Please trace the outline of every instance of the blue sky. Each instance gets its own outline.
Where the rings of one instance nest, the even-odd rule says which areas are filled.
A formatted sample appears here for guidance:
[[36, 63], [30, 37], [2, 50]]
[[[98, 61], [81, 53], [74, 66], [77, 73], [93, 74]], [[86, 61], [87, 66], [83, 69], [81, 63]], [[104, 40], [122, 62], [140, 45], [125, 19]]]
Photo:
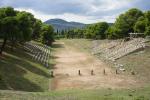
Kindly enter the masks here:
[[113, 22], [115, 21], [116, 17], [118, 17], [118, 15], [126, 11], [131, 8], [138, 8], [144, 11], [149, 10], [150, 10], [150, 0], [0, 0], [0, 7], [11, 6], [20, 11], [26, 11], [30, 12], [34, 14], [36, 18], [40, 19], [43, 21], [54, 18], [59, 18], [64, 19], [68, 21], [75, 21], [85, 23], [93, 23], [102, 21]]

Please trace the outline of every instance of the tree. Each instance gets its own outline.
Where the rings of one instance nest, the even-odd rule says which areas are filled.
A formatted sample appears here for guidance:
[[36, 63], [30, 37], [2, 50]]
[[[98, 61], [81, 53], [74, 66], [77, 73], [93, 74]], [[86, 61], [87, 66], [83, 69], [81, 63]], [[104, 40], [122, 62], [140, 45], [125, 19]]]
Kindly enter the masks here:
[[114, 39], [118, 38], [116, 34], [115, 33], [115, 28], [112, 26], [108, 28], [106, 32], [105, 31], [106, 38], [110, 39]]
[[150, 26], [149, 26], [147, 27], [146, 28], [145, 35], [150, 36]]
[[77, 37], [77, 30], [75, 29], [68, 29], [70, 30], [66, 30], [64, 33], [64, 36], [67, 38], [72, 38], [72, 39]]
[[65, 33], [65, 37], [64, 35], [65, 38], [70, 38], [69, 31], [68, 29]]
[[5, 10], [4, 8], [0, 8], [0, 38], [3, 38], [4, 34], [2, 33], [4, 33], [2, 29], [2, 25], [3, 27], [2, 23], [2, 19], [6, 17]]
[[106, 38], [105, 33], [109, 26], [108, 23], [104, 22], [102, 22], [98, 24], [99, 32], [95, 35], [98, 36], [97, 39], [105, 39]]
[[127, 19], [126, 20], [130, 27], [129, 31], [131, 32], [135, 32], [133, 30], [133, 28], [135, 24], [138, 19], [139, 18], [144, 15], [142, 11], [138, 9], [134, 8], [133, 8], [129, 10], [125, 13], [125, 16], [127, 16]]
[[109, 27], [108, 23], [104, 22], [99, 22], [101, 23], [98, 23], [87, 26], [85, 36], [87, 38], [100, 39], [104, 39], [105, 37], [105, 32], [108, 28]]
[[114, 25], [115, 30], [116, 34], [117, 35], [119, 36], [116, 36], [120, 38], [128, 36], [129, 34], [127, 33], [134, 32], [134, 28], [135, 24], [139, 17], [143, 16], [142, 10], [141, 12], [139, 9], [134, 8], [129, 10], [125, 13], [120, 15], [119, 18], [118, 17]]
[[145, 19], [146, 23], [146, 26], [150, 26], [150, 11], [146, 11], [144, 14]]
[[16, 17], [17, 17], [17, 19], [19, 23], [18, 27], [19, 27], [21, 35], [22, 36], [20, 40], [23, 42], [30, 41], [32, 36], [33, 32], [34, 18], [32, 14], [28, 13], [23, 11], [24, 12], [19, 12]]
[[64, 36], [65, 32], [63, 29], [61, 32], [61, 37]]
[[76, 37], [75, 31], [72, 29], [70, 30], [69, 31], [70, 38], [72, 38], [72, 39]]
[[145, 18], [143, 16], [138, 19], [138, 20], [135, 24], [134, 28], [134, 32], [143, 33], [145, 32], [146, 25]]
[[79, 38], [83, 38], [84, 36], [84, 29], [75, 29], [74, 32], [76, 37]]
[[9, 40], [11, 43], [11, 48], [13, 52], [13, 48], [17, 41], [18, 41], [19, 37], [18, 21], [16, 18], [17, 17], [7, 17], [2, 20], [3, 25], [3, 29], [5, 33], [5, 38]]
[[54, 40], [54, 35], [53, 37], [54, 31], [54, 30], [52, 26], [51, 25], [43, 24], [42, 27], [42, 31], [41, 38], [43, 43], [47, 45], [51, 45]]
[[[35, 18], [34, 17], [32, 14], [24, 11], [20, 12], [21, 11], [17, 11], [10, 7], [5, 7], [7, 8], [0, 8], [0, 38], [2, 38], [4, 40], [0, 49], [0, 53], [1, 55], [3, 51], [8, 40], [11, 44], [12, 51], [16, 43], [22, 44], [26, 42], [31, 40], [32, 39], [37, 39], [41, 37], [42, 36], [43, 37], [43, 41], [46, 40], [50, 41], [49, 42], [53, 41], [53, 36], [52, 34], [48, 35], [50, 34], [48, 33], [53, 33], [53, 28], [50, 26], [47, 28], [44, 27], [42, 31], [42, 27], [44, 26], [41, 21]], [[43, 32], [43, 34], [41, 35], [40, 34]]]
[[35, 39], [33, 40], [38, 39], [40, 38], [41, 31], [42, 23], [42, 21], [41, 20], [36, 19], [35, 24], [34, 22], [33, 30], [32, 39]]
[[95, 28], [94, 24], [90, 24], [92, 25], [88, 25], [86, 28], [86, 32], [84, 33], [84, 37], [87, 38], [94, 38], [96, 34], [94, 32]]
[[145, 19], [145, 27], [146, 31], [145, 29], [145, 35], [150, 35], [150, 11], [148, 11], [144, 13]]
[[115, 30], [114, 28], [116, 34], [118, 38], [121, 38], [129, 35], [127, 34], [131, 31], [128, 30], [130, 30], [130, 26], [126, 20], [128, 18], [123, 14], [121, 15], [120, 15], [118, 19], [116, 21], [114, 25]]
[[16, 11], [14, 11], [14, 9], [10, 7], [6, 7], [8, 8], [1, 8], [0, 11], [0, 19], [1, 19], [0, 23], [0, 27], [1, 37], [2, 37], [4, 41], [3, 40], [2, 46], [0, 52], [1, 55], [4, 49], [8, 39], [13, 40], [14, 40], [15, 36], [14, 34], [18, 32], [16, 32], [17, 29], [16, 24], [17, 26], [17, 21], [15, 17], [14, 16], [16, 15]]

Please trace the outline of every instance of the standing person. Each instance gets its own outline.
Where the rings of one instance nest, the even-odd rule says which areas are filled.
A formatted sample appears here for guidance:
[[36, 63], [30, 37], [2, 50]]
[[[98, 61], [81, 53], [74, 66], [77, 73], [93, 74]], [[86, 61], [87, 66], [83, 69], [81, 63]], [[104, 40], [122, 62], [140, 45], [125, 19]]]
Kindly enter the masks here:
[[91, 75], [94, 75], [94, 71], [92, 69], [91, 71]]
[[103, 71], [104, 76], [106, 73], [105, 68]]
[[78, 75], [81, 76], [81, 73], [79, 69], [78, 71]]

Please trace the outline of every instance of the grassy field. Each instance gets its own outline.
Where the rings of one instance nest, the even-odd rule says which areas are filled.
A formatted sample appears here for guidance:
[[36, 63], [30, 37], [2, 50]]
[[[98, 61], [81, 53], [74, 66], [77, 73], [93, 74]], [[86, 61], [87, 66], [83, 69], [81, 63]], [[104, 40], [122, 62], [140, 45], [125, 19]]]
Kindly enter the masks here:
[[23, 49], [18, 47], [18, 48], [13, 51], [15, 52], [10, 51], [7, 47], [6, 52], [4, 52], [0, 59], [0, 89], [7, 90], [11, 90], [28, 91], [48, 91], [50, 74], [49, 76], [49, 70], [39, 63], [37, 63], [37, 61], [32, 60], [31, 56], [25, 53]]
[[[0, 91], [0, 99], [3, 100], [150, 100], [150, 85], [148, 84], [150, 81], [150, 48], [148, 48], [143, 51], [138, 53], [134, 53], [117, 60], [118, 63], [124, 64], [127, 71], [129, 73], [134, 70], [136, 73], [136, 77], [142, 80], [143, 80], [143, 82], [147, 83], [146, 85], [140, 88], [132, 89], [110, 89], [88, 90], [75, 90], [53, 91], [47, 91], [48, 89], [48, 81], [50, 77], [49, 76], [48, 69], [47, 69], [40, 64], [39, 64], [31, 59], [31, 57], [22, 52], [21, 53], [21, 49], [17, 49], [17, 52], [12, 52], [8, 50], [4, 53], [4, 57], [0, 59], [0, 77], [1, 75], [0, 88], [2, 89], [6, 89], [13, 90], [11, 91]], [[92, 44], [92, 40], [78, 39], [74, 39], [72, 40], [61, 40], [64, 41], [64, 42], [74, 46], [84, 52], [90, 53]], [[53, 46], [53, 53], [57, 47], [58, 46]], [[19, 92], [21, 91], [33, 91], [31, 92]], [[150, 46], [150, 43], [146, 44]], [[54, 62], [53, 64], [50, 66], [54, 66]], [[39, 92], [33, 92], [35, 91], [41, 91]], [[20, 90], [18, 91], [13, 91], [14, 90]]]
[[77, 48], [81, 51], [84, 52], [91, 53], [92, 47], [92, 40], [88, 39], [74, 39], [68, 40], [70, 39], [66, 39], [62, 40], [62, 41], [69, 45], [72, 45]]
[[131, 90], [112, 90], [108, 89], [94, 90], [67, 90], [61, 91], [43, 92], [23, 92], [17, 91], [19, 92], [9, 91], [0, 91], [0, 96], [1, 100], [150, 100], [150, 88], [143, 88], [145, 89]]

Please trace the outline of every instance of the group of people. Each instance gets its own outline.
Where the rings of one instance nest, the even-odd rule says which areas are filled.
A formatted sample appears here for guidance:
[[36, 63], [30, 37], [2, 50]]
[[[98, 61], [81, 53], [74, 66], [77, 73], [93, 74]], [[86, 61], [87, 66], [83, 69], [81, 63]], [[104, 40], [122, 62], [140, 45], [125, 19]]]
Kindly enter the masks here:
[[[51, 71], [51, 77], [54, 77], [54, 73], [55, 72]], [[81, 70], [78, 70], [78, 75], [81, 76], [82, 74], [81, 75]], [[92, 68], [91, 73], [91, 75], [94, 75], [94, 70]], [[106, 74], [106, 70], [104, 68], [103, 73], [105, 76]], [[119, 74], [117, 68], [116, 70], [116, 74]]]

